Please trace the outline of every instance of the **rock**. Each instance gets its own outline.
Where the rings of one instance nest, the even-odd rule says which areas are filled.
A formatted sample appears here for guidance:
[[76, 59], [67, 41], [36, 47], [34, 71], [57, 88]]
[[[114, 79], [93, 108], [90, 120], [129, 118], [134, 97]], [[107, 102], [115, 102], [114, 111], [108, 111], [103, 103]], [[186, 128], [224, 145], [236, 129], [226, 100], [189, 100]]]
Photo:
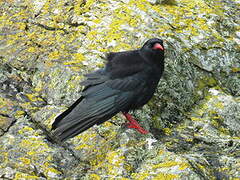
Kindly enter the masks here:
[[[200, 102], [188, 115], [189, 119], [182, 122], [175, 127], [164, 137], [158, 137], [166, 143], [168, 151], [174, 152], [183, 157], [185, 157], [195, 170], [205, 178], [214, 177], [219, 177], [220, 179], [224, 179], [232, 177], [239, 178], [240, 176], [238, 169], [240, 160], [237, 156], [239, 150], [240, 140], [238, 135], [239, 133], [239, 129], [235, 128], [239, 126], [239, 111], [235, 111], [240, 108], [239, 100], [220, 91], [215, 89], [210, 89], [208, 94], [205, 99]], [[225, 164], [236, 164], [232, 166], [228, 166]], [[198, 169], [201, 165], [202, 169]], [[235, 124], [235, 127], [231, 125]]]
[[[239, 99], [240, 79], [239, 74], [240, 70], [239, 35], [238, 1], [221, 1], [217, 3], [204, 0], [200, 1], [172, 0], [159, 1], [155, 0], [90, 1], [33, 1], [18, 0], [1, 2], [0, 11], [4, 12], [0, 18], [0, 97], [0, 179], [107, 179], [111, 178], [134, 179], [202, 179], [240, 179], [239, 169], [240, 139], [239, 135], [240, 123], [240, 103]], [[142, 135], [132, 129], [128, 129], [124, 126], [125, 120], [121, 115], [117, 115], [107, 122], [99, 126], [95, 126], [88, 130], [64, 143], [57, 142], [51, 134], [51, 125], [57, 115], [61, 113], [79, 97], [82, 88], [80, 84], [84, 74], [95, 69], [103, 67], [105, 53], [112, 51], [119, 51], [139, 48], [148, 38], [157, 37], [165, 39], [166, 55], [166, 62], [165, 71], [154, 97], [144, 108], [133, 113], [142, 125], [152, 133], [146, 135]]]

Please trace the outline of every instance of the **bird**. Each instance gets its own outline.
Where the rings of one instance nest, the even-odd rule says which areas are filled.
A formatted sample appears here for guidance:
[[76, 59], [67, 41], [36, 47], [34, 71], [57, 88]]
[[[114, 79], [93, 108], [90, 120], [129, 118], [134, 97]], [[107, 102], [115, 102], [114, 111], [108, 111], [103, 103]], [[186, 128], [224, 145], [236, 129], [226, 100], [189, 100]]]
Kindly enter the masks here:
[[150, 133], [148, 131], [141, 127], [129, 112], [139, 109], [147, 103], [152, 97], [157, 87], [164, 70], [164, 50], [163, 40], [157, 38], [153, 38], [146, 41], [141, 48], [134, 50], [118, 52], [111, 52], [106, 55], [106, 60], [105, 67], [84, 75], [85, 79], [79, 84], [85, 87], [84, 88], [81, 93], [80, 98], [75, 101], [71, 106], [56, 118], [52, 125], [53, 138], [55, 137], [62, 142], [79, 134], [95, 125], [98, 125], [110, 119], [118, 113], [121, 112], [129, 122], [127, 123], [127, 127], [136, 129], [139, 133], [144, 134]]

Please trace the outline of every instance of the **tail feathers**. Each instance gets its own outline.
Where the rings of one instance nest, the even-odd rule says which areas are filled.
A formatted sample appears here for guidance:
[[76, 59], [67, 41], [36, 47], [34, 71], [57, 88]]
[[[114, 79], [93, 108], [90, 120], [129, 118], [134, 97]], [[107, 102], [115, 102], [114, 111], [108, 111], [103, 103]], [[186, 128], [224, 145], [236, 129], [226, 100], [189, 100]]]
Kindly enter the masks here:
[[87, 101], [89, 102], [82, 101], [77, 107], [76, 105], [74, 110], [73, 110], [66, 116], [62, 119], [58, 119], [58, 121], [55, 125], [54, 127], [55, 131], [54, 130], [53, 135], [57, 137], [60, 141], [63, 141], [75, 136], [80, 133], [95, 125], [96, 124], [100, 124], [106, 121], [119, 112], [118, 111], [117, 109], [114, 105], [114, 100], [115, 96], [113, 96], [97, 102], [93, 101]]
[[[76, 121], [76, 120], [73, 122], [79, 122], [77, 123], [72, 123], [71, 121], [60, 126], [53, 132], [53, 136], [57, 137], [59, 141], [64, 141], [77, 135], [90, 128], [96, 124], [100, 124], [104, 122], [114, 116], [118, 112], [112, 112], [112, 114], [105, 114], [101, 116], [95, 117], [86, 118], [81, 120]], [[67, 121], [66, 118], [65, 120]]]
[[69, 126], [68, 124], [64, 124], [55, 130], [53, 134], [61, 141], [64, 141], [77, 135], [91, 127], [96, 123], [93, 121], [86, 121], [88, 120], [84, 121], [88, 123], [83, 123], [81, 122], [75, 125], [73, 125]]
[[72, 112], [72, 111], [83, 99], [83, 97], [81, 97], [75, 102], [66, 110], [57, 117], [52, 125], [52, 130], [55, 130], [58, 126], [62, 119], [63, 119]]

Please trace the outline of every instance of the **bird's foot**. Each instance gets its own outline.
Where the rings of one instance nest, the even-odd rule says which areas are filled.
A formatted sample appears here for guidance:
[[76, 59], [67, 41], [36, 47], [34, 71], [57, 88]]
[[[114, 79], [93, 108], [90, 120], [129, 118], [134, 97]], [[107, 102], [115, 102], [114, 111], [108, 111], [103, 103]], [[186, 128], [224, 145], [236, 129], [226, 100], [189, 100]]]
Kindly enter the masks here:
[[137, 121], [128, 113], [123, 113], [123, 114], [129, 122], [127, 123], [127, 127], [130, 128], [134, 128], [135, 129], [142, 134], [146, 134], [150, 133], [147, 131], [139, 125]]

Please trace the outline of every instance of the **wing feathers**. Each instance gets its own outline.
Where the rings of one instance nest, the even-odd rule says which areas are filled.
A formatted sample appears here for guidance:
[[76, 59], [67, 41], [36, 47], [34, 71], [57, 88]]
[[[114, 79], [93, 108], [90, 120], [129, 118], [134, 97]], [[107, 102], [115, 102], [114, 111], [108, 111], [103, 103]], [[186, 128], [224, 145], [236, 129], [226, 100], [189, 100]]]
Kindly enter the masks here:
[[105, 99], [94, 104], [88, 103], [88, 109], [86, 108], [82, 108], [86, 111], [82, 111], [81, 106], [79, 107], [75, 107], [79, 110], [75, 113], [79, 113], [76, 115], [72, 115], [71, 117], [69, 116], [64, 119], [63, 120], [64, 123], [60, 124], [60, 128], [59, 126], [54, 133], [55, 135], [59, 136], [60, 140], [62, 141], [69, 138], [74, 136], [80, 133], [96, 124], [99, 124], [99, 121], [103, 122], [107, 120], [113, 116], [117, 113], [118, 113], [117, 109], [114, 106], [114, 100], [115, 96], [113, 96]]

